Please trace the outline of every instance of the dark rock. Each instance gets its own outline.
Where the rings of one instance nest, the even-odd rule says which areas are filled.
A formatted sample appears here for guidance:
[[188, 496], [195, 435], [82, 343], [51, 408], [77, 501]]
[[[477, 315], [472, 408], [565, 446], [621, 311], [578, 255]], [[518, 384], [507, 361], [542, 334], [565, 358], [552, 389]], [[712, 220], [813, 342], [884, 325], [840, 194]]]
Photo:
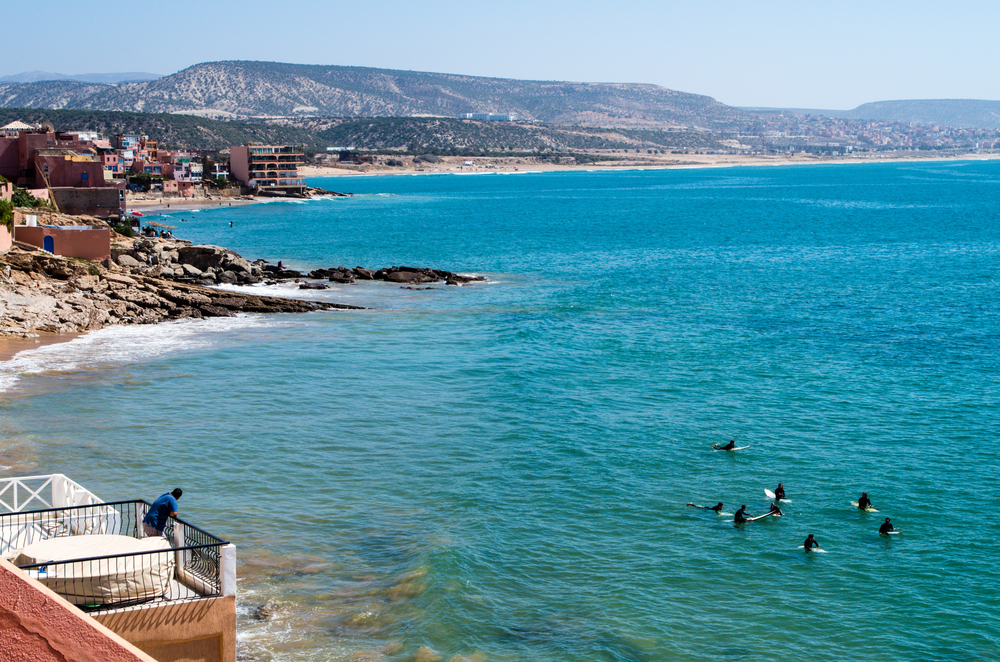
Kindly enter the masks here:
[[272, 277], [277, 279], [286, 280], [300, 278], [303, 276], [300, 272], [293, 270], [286, 269], [279, 271], [270, 273]]
[[374, 280], [374, 271], [358, 266], [360, 267], [354, 267], [353, 272], [356, 278], [363, 280]]
[[329, 289], [329, 285], [322, 283], [314, 283], [304, 282], [299, 284], [299, 290], [324, 290]]

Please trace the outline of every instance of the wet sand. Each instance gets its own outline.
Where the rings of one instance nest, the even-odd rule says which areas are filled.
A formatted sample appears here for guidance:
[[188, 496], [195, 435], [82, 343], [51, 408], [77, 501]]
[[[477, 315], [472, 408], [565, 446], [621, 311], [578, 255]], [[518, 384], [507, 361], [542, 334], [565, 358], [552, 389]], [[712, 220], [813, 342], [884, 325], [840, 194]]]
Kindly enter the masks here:
[[23, 351], [40, 348], [42, 346], [71, 341], [81, 335], [80, 333], [48, 334], [40, 332], [37, 337], [27, 338], [0, 337], [0, 362], [9, 361], [17, 354]]

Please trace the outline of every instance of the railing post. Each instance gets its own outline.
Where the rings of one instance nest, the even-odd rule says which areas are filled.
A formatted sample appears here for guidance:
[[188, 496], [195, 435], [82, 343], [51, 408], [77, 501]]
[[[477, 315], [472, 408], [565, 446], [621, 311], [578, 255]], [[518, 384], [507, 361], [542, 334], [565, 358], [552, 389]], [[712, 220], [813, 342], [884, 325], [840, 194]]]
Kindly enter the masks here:
[[70, 505], [67, 501], [67, 479], [65, 475], [61, 474], [53, 474], [51, 477], [51, 507], [54, 508], [66, 507]]
[[236, 573], [236, 547], [232, 544], [226, 544], [220, 548], [220, 556], [221, 592], [222, 596], [236, 595], [237, 588]]

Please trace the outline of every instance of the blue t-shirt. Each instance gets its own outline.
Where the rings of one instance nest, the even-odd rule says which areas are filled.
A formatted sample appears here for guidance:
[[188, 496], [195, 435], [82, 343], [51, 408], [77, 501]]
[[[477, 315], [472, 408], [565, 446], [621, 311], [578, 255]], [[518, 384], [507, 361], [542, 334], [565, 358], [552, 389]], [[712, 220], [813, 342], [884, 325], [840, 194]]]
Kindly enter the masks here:
[[150, 510], [144, 518], [143, 523], [153, 527], [158, 530], [163, 530], [171, 513], [179, 511], [178, 501], [169, 493], [165, 493], [153, 502]]

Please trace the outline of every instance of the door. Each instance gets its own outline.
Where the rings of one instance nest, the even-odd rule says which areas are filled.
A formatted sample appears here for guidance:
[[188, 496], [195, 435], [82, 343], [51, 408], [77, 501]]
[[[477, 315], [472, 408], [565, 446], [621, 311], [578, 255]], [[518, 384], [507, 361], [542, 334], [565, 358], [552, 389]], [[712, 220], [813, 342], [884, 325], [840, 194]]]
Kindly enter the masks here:
[[44, 250], [54, 254], [54, 240], [52, 236], [45, 236], [43, 240], [43, 248]]

